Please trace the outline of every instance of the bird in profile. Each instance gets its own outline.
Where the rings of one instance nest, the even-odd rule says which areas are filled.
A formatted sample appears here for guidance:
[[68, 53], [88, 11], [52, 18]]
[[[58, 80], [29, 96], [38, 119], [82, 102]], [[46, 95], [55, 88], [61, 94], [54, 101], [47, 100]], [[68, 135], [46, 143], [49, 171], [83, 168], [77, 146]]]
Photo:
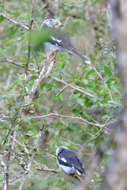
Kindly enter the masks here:
[[[66, 52], [70, 54], [79, 56], [82, 60], [88, 63], [90, 63], [90, 62], [86, 56], [84, 56], [79, 52], [77, 50], [72, 43], [69, 37], [64, 32], [60, 30], [60, 28], [62, 25], [62, 23], [57, 19], [45, 19], [42, 23], [42, 29], [47, 27], [50, 35], [50, 38], [48, 42], [45, 42], [45, 47], [47, 51], [61, 52]], [[51, 50], [52, 48], [52, 51]]]
[[[52, 54], [54, 59], [55, 57], [58, 52], [67, 52], [68, 54], [75, 55], [79, 56], [82, 60], [89, 64], [90, 64], [90, 60], [85, 56], [83, 55], [79, 52], [77, 50], [72, 43], [70, 39], [60, 28], [62, 25], [62, 23], [57, 19], [53, 19], [54, 18], [50, 19], [45, 19], [42, 23], [41, 27], [42, 35], [44, 34], [44, 39], [42, 40], [43, 42], [42, 41], [41, 43], [41, 39], [37, 41], [39, 42], [35, 45], [37, 48], [43, 45], [41, 44], [43, 43], [47, 53], [47, 54], [49, 58]], [[37, 37], [39, 35], [36, 35], [36, 39]]]
[[79, 158], [76, 153], [64, 146], [59, 146], [58, 148], [57, 146], [56, 152], [57, 162], [60, 168], [67, 174], [72, 175], [77, 173], [77, 174], [81, 176], [85, 176], [86, 172], [85, 174], [85, 170], [83, 164]]

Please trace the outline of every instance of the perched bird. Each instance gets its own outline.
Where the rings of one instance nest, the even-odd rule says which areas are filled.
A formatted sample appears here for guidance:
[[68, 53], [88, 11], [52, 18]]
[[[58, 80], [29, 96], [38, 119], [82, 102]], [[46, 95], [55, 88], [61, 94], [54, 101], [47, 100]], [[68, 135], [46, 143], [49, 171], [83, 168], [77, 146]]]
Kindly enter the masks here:
[[[45, 39], [44, 45], [47, 53], [49, 55], [53, 55], [55, 59], [56, 52], [66, 52], [73, 55], [77, 55], [83, 60], [87, 63], [90, 64], [90, 60], [86, 57], [88, 56], [84, 56], [76, 50], [68, 36], [62, 31], [59, 29], [62, 24], [61, 23], [58, 19], [45, 19], [42, 23], [41, 29], [43, 33], [44, 30], [47, 35]], [[39, 42], [40, 44], [38, 45], [42, 45], [40, 41]]]
[[85, 176], [85, 171], [83, 165], [81, 161], [76, 154], [76, 153], [68, 149], [68, 148], [64, 146], [61, 146], [57, 148], [56, 151], [57, 160], [59, 167], [67, 174], [71, 174], [69, 175], [77, 173], [79, 175]]

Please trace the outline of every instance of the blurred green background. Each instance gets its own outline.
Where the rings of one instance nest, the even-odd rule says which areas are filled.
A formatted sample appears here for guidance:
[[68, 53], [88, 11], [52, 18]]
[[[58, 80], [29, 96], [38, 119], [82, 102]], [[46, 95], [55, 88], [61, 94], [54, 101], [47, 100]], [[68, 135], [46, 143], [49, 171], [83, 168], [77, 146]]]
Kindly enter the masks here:
[[[121, 102], [121, 87], [120, 82], [117, 76], [117, 71], [114, 63], [115, 57], [115, 51], [113, 43], [111, 39], [109, 23], [106, 18], [106, 9], [105, 5], [102, 1], [92, 0], [87, 1], [83, 0], [35, 0], [31, 1], [25, 0], [7, 0], [0, 3], [0, 13], [5, 13], [8, 17], [13, 19], [18, 22], [29, 26], [32, 11], [33, 17], [32, 30], [38, 30], [44, 18], [54, 17], [60, 19], [63, 24], [61, 29], [69, 35], [75, 46], [81, 53], [88, 56], [92, 63], [91, 65], [85, 64], [80, 58], [61, 53], [57, 54], [56, 63], [47, 79], [43, 80], [36, 96], [29, 105], [28, 98], [34, 83], [43, 67], [46, 56], [45, 51], [36, 52], [31, 49], [30, 54], [30, 60], [28, 57], [28, 48], [30, 32], [0, 16], [0, 117], [0, 159], [8, 163], [8, 153], [10, 150], [9, 181], [9, 189], [37, 190], [59, 190], [68, 190], [73, 189], [79, 184], [78, 180], [66, 175], [61, 172], [56, 173], [49, 171], [39, 171], [38, 168], [58, 169], [55, 156], [55, 152], [56, 146], [64, 145], [73, 150], [79, 155], [84, 164], [87, 174], [95, 158], [94, 153], [99, 146], [105, 144], [105, 138], [110, 134], [111, 128], [110, 122], [114, 121], [117, 116], [115, 110], [119, 109]], [[103, 158], [94, 170], [89, 186], [94, 190], [98, 189], [101, 183], [103, 174], [107, 160], [111, 154], [114, 146], [114, 140], [108, 147]], [[2, 189], [4, 175], [2, 163], [0, 166], [0, 189]], [[75, 87], [73, 89], [70, 85], [65, 86], [62, 82], [55, 81], [54, 76], [58, 79], [63, 80]], [[76, 87], [92, 94], [92, 97], [84, 94], [79, 90], [75, 90]], [[32, 71], [25, 72], [26, 65], [29, 60], [29, 68]], [[30, 165], [30, 172], [26, 173], [29, 163]], [[53, 116], [49, 113], [57, 113], [59, 116]], [[16, 64], [22, 65], [18, 67]]]

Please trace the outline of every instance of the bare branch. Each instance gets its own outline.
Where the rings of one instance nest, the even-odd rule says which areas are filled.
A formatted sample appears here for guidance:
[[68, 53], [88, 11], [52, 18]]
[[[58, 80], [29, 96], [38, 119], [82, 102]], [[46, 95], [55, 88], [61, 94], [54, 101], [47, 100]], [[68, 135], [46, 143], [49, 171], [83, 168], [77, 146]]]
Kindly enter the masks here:
[[30, 95], [30, 102], [31, 102], [35, 95], [39, 87], [41, 82], [46, 78], [47, 78], [53, 67], [54, 63], [54, 61], [51, 61], [51, 62], [48, 67], [46, 72], [46, 66], [44, 65], [41, 71], [39, 76], [35, 81], [32, 88]]
[[1, 165], [3, 168], [4, 177], [3, 182], [3, 190], [8, 190], [8, 186], [9, 178], [8, 170], [7, 166], [3, 160], [1, 160]]
[[9, 188], [9, 171], [11, 163], [11, 155], [14, 148], [16, 136], [16, 132], [14, 131], [12, 135], [13, 136], [12, 139], [12, 145], [11, 143], [7, 152], [7, 153], [6, 157], [7, 156], [6, 164], [3, 160], [3, 158], [1, 158], [1, 164], [3, 168], [4, 177], [3, 182], [3, 190], [8, 190]]
[[68, 86], [69, 85], [64, 85], [56, 95], [57, 96], [59, 96]]
[[63, 115], [56, 113], [48, 113], [50, 114], [36, 116], [32, 116], [31, 118], [38, 119], [50, 117], [54, 117], [65, 118], [70, 119], [77, 120], [86, 124], [89, 124], [93, 126], [103, 128], [107, 126], [112, 125], [112, 124], [117, 122], [118, 120], [119, 119], [115, 119], [111, 121], [107, 122], [104, 124], [97, 123], [91, 122], [81, 117], [75, 116]]
[[[32, 163], [34, 160], [35, 154], [36, 156], [36, 151], [34, 151], [28, 162], [26, 170], [23, 176], [22, 177], [21, 182], [19, 186], [19, 189], [17, 190], [22, 190], [23, 188], [23, 186], [25, 182], [26, 178], [29, 174], [31, 171], [31, 167]], [[41, 137], [40, 133], [38, 133], [38, 135], [36, 139], [36, 143], [34, 145], [33, 149], [37, 149], [39, 144], [39, 140]], [[44, 127], [44, 125], [42, 129], [43, 131]]]
[[60, 171], [58, 170], [45, 167], [40, 167], [42, 168], [35, 168], [39, 171], [42, 171], [55, 173], [60, 173]]
[[31, 33], [32, 27], [34, 20], [33, 15], [34, 17], [34, 4], [35, 4], [34, 0], [32, 0], [32, 7], [30, 20], [29, 29], [29, 34], [28, 47], [28, 53], [26, 66], [26, 70], [27, 72], [29, 61], [30, 63], [31, 46]]
[[[10, 63], [23, 69], [25, 69], [25, 68], [21, 63], [17, 63], [14, 61], [10, 59], [6, 58], [2, 58], [1, 57], [0, 62], [5, 62]], [[30, 72], [30, 69], [29, 70]]]
[[[45, 167], [40, 167], [42, 168], [37, 168], [38, 171], [50, 172], [53, 173], [60, 173], [60, 170], [53, 169]], [[81, 180], [79, 176], [75, 175], [71, 174], [73, 175], [69, 175], [72, 177], [76, 179]], [[65, 175], [66, 175], [66, 174], [65, 173]]]
[[69, 87], [84, 94], [86, 97], [86, 95], [90, 97], [96, 97], [96, 95], [90, 93], [83, 89], [78, 86], [70, 84], [63, 80], [56, 77], [52, 77], [52, 79], [65, 85], [66, 88]]
[[18, 22], [11, 18], [6, 14], [2, 13], [0, 13], [0, 16], [4, 18], [10, 22], [11, 22], [16, 25], [24, 29], [29, 30], [29, 26], [26, 25], [22, 23]]
[[35, 154], [35, 152], [34, 152], [31, 157], [28, 163], [27, 168], [27, 169], [22, 177], [21, 182], [19, 186], [19, 189], [17, 190], [22, 190], [23, 186], [25, 182], [26, 177], [30, 172], [30, 168], [34, 158]]

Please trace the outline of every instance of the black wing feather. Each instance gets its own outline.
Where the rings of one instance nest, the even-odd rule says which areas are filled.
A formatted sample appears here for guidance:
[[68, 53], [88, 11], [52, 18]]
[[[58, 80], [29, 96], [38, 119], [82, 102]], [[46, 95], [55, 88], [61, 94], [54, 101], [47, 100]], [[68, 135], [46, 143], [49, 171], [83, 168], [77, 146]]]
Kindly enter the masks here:
[[[73, 151], [66, 149], [65, 149], [58, 154], [58, 158], [57, 158], [60, 164], [65, 165], [63, 166], [73, 167], [81, 173], [85, 173], [84, 170], [83, 165], [79, 158], [78, 157]], [[63, 157], [66, 161], [65, 163], [62, 159]]]
[[68, 53], [78, 55], [82, 60], [87, 61], [88, 61], [88, 58], [87, 58], [78, 52], [74, 46], [73, 45], [70, 39], [67, 35], [67, 34], [60, 30], [55, 28], [52, 28], [51, 36], [53, 36], [57, 39], [59, 40], [53, 40], [51, 37], [51, 43], [60, 47], [64, 49], [64, 50], [68, 50]]

